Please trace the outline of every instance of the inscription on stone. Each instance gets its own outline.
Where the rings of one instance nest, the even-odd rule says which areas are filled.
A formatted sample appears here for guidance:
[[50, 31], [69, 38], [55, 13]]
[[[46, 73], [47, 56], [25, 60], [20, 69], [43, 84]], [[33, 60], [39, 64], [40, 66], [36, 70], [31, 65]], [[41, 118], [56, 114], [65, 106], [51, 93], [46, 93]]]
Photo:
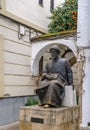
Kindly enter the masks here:
[[31, 117], [31, 122], [39, 123], [43, 124], [44, 123], [43, 119], [39, 118]]

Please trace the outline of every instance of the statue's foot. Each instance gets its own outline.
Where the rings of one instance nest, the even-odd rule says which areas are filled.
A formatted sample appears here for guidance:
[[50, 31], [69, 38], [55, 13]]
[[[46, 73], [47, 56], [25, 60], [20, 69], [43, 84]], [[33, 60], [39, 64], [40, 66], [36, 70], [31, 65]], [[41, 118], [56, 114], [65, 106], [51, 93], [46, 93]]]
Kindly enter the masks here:
[[44, 108], [49, 108], [51, 106], [48, 104], [43, 105]]
[[42, 106], [42, 104], [40, 103], [37, 104], [40, 106]]

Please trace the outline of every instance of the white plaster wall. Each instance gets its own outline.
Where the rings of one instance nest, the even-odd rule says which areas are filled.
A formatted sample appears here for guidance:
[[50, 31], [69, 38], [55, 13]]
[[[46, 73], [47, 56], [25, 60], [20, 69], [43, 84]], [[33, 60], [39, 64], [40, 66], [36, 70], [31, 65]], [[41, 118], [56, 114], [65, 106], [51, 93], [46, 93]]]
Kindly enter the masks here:
[[89, 102], [90, 98], [90, 86], [89, 88], [90, 84], [90, 0], [79, 0], [78, 3], [78, 27], [77, 31], [78, 29], [78, 34], [77, 45], [82, 47], [84, 52], [85, 60], [84, 69], [83, 67], [84, 73], [84, 74], [82, 86], [83, 93], [82, 98], [82, 125], [83, 127], [87, 127], [89, 122], [90, 122], [90, 100]]
[[83, 127], [87, 127], [89, 122], [90, 122], [90, 49], [89, 48], [83, 51], [85, 51], [86, 62], [84, 67], [85, 73], [84, 71], [85, 75], [83, 79], [83, 89], [82, 104], [82, 125]]
[[[6, 0], [6, 9], [10, 12], [29, 21], [35, 23], [35, 24], [40, 26], [41, 27], [45, 29], [47, 29], [47, 26], [49, 22], [49, 19], [46, 19], [48, 18], [46, 17], [51, 15], [50, 10], [50, 0], [44, 0], [43, 3], [44, 6], [42, 8], [39, 4], [39, 0], [32, 0], [34, 1], [26, 0]], [[61, 0], [55, 0], [55, 6], [56, 6], [62, 3], [63, 0], [59, 1]]]
[[54, 0], [55, 6], [55, 7], [64, 3], [65, 0]]
[[78, 46], [90, 46], [90, 0], [79, 0], [78, 3]]

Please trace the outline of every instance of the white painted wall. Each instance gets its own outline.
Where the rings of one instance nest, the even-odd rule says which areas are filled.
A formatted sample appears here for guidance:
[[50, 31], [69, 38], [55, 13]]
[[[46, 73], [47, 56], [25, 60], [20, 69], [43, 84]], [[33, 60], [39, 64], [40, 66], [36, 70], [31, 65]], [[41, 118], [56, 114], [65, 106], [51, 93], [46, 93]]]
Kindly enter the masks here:
[[[45, 6], [41, 7], [39, 4], [39, 0], [31, 0], [33, 1], [27, 0], [6, 0], [6, 9], [10, 12], [29, 21], [35, 23], [35, 24], [40, 26], [41, 27], [45, 29], [47, 29], [47, 26], [49, 22], [49, 19], [46, 19], [48, 18], [46, 17], [51, 15], [50, 10], [50, 0], [42, 0], [44, 1], [43, 5]], [[55, 6], [59, 5], [65, 0], [55, 0]]]
[[88, 125], [89, 122], [90, 124], [90, 100], [89, 102], [90, 98], [90, 0], [79, 0], [78, 3], [78, 29], [77, 29], [79, 33], [78, 34], [77, 45], [82, 48], [82, 52], [84, 52], [84, 55], [81, 55], [85, 57], [84, 68], [83, 67], [84, 73], [82, 87], [82, 88], [84, 92], [82, 96], [82, 125], [83, 127], [87, 127]]
[[[5, 82], [2, 84], [4, 84], [2, 89], [4, 89], [4, 95], [16, 96], [33, 95], [34, 93], [34, 89], [35, 89], [37, 85], [36, 80], [37, 82], [37, 77], [32, 77], [31, 68], [31, 44], [29, 39], [29, 35], [28, 33], [20, 39], [18, 37], [18, 28], [19, 24], [2, 16], [0, 16], [0, 35], [1, 33], [4, 38], [4, 42], [3, 47], [4, 48], [3, 52], [2, 57], [4, 57], [3, 61], [3, 68], [4, 78], [2, 82]], [[27, 29], [29, 29], [25, 27], [26, 26], [23, 26]]]
[[90, 0], [85, 0], [87, 1], [83, 0], [79, 0], [78, 9], [78, 46], [83, 46], [87, 47], [90, 46]]

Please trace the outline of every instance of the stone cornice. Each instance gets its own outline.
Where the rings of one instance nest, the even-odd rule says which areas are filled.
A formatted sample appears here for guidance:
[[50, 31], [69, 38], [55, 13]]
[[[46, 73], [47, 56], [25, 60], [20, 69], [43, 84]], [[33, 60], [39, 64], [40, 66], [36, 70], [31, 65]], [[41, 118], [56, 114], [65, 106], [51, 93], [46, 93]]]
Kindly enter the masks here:
[[17, 16], [16, 15], [11, 13], [4, 9], [0, 9], [0, 14], [4, 16], [17, 22], [21, 24], [31, 28], [37, 31], [38, 32], [42, 33], [43, 34], [47, 33], [47, 30], [46, 30], [35, 24], [29, 21]]
[[42, 35], [35, 37], [32, 38], [31, 41], [32, 42], [44, 40], [50, 40], [62, 38], [75, 37], [77, 36], [77, 31], [75, 30], [71, 30], [69, 31], [65, 31], [54, 33], [50, 33], [43, 35]]

